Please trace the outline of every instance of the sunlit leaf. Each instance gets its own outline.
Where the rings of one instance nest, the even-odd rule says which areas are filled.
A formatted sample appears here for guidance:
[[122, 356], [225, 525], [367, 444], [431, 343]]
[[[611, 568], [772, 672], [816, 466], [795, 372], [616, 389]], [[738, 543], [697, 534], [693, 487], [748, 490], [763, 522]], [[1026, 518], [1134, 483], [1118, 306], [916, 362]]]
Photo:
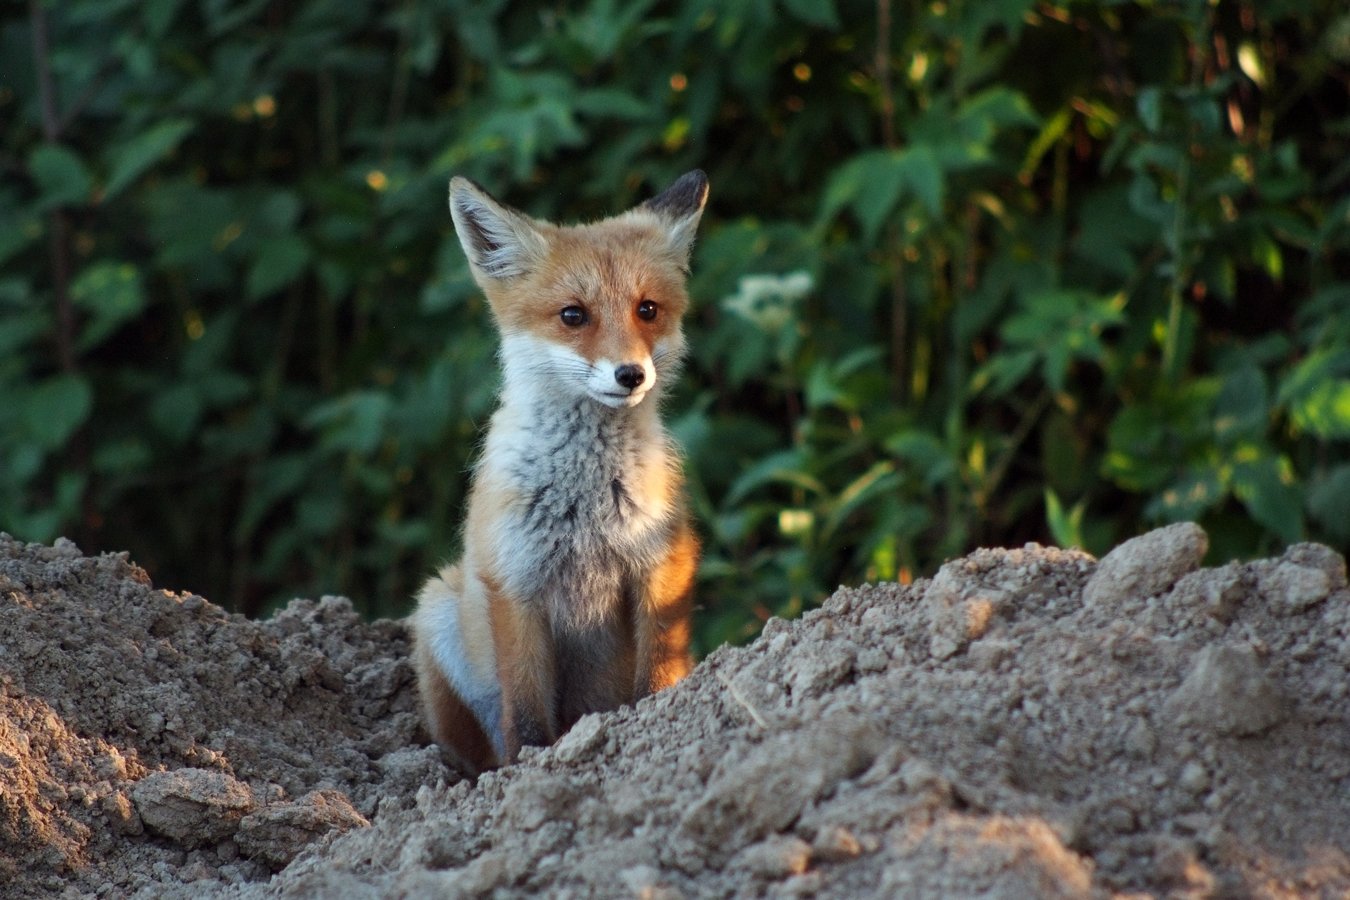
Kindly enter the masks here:
[[1292, 543], [1303, 539], [1303, 521], [1301, 494], [1293, 478], [1287, 462], [1271, 456], [1264, 456], [1235, 466], [1232, 485], [1234, 493], [1258, 522], [1278, 535], [1282, 540]]
[[88, 349], [101, 343], [122, 325], [140, 314], [144, 307], [146, 300], [140, 272], [133, 264], [103, 261], [94, 264], [83, 270], [72, 284], [70, 290], [72, 300], [89, 315], [80, 335], [80, 349]]
[[1080, 499], [1069, 511], [1065, 509], [1059, 497], [1053, 490], [1046, 488], [1044, 492], [1044, 500], [1047, 525], [1056, 544], [1064, 548], [1081, 548], [1085, 546], [1082, 530], [1082, 525], [1086, 507], [1086, 499]]

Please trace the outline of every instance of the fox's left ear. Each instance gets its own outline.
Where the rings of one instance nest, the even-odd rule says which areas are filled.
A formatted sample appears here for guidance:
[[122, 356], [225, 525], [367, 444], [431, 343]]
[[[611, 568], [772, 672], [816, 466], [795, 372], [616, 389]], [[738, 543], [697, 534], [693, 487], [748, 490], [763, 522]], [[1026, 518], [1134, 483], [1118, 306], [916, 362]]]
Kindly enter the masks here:
[[639, 209], [657, 213], [666, 227], [672, 254], [676, 256], [682, 267], [687, 268], [698, 224], [708, 196], [709, 186], [706, 174], [701, 170], [696, 169], [683, 175], [662, 193], [640, 205]]

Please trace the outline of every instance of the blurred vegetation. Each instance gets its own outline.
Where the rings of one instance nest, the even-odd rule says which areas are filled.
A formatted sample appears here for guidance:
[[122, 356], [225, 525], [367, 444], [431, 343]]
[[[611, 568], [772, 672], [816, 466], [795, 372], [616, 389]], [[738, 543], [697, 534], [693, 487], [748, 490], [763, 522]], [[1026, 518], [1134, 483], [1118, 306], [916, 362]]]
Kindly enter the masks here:
[[494, 333], [451, 230], [444, 194], [451, 173], [467, 174], [534, 215], [575, 221], [622, 210], [697, 165], [714, 186], [694, 264], [690, 367], [667, 412], [684, 446], [706, 552], [701, 578], [700, 646], [745, 638], [769, 614], [793, 615], [841, 582], [915, 577], [976, 546], [1054, 541], [1102, 551], [1151, 524], [1195, 518], [1211, 532], [1214, 560], [1259, 554], [1308, 538], [1346, 549], [1350, 530], [1350, 13], [1333, 0], [1122, 2], [759, 0], [595, 0], [573, 3], [442, 0], [32, 0], [0, 11], [0, 528], [30, 541], [71, 536], [87, 551], [128, 549], [163, 585], [192, 589], [252, 615], [296, 595], [345, 592], [372, 614], [401, 614], [423, 573], [455, 552], [468, 464], [494, 402]]

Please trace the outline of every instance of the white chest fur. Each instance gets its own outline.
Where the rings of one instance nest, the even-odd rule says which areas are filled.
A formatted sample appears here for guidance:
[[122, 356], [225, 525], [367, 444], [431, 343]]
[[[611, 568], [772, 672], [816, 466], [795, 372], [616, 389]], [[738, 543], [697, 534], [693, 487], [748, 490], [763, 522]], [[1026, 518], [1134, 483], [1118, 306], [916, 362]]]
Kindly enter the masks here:
[[493, 517], [493, 545], [504, 588], [513, 596], [546, 606], [551, 620], [577, 627], [601, 625], [620, 613], [634, 587], [656, 562], [657, 549], [666, 546], [677, 516], [675, 459], [652, 403], [629, 409], [611, 409], [584, 397], [559, 402], [556, 398], [507, 398], [494, 417], [477, 476], [502, 506]]

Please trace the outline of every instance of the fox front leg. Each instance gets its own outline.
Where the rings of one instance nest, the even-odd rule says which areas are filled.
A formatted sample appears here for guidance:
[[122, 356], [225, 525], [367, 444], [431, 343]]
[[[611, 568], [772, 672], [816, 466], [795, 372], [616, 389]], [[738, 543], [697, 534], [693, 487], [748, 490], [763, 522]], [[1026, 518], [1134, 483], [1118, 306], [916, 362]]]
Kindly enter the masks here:
[[693, 662], [689, 650], [691, 632], [690, 625], [694, 577], [699, 555], [699, 541], [687, 524], [682, 524], [676, 533], [665, 556], [648, 577], [635, 619], [636, 659], [634, 701], [678, 682], [692, 670]]
[[514, 762], [523, 746], [548, 746], [558, 737], [556, 702], [556, 658], [549, 626], [543, 610], [509, 598], [489, 585], [490, 595], [489, 607], [502, 695], [502, 730], [505, 747], [504, 765]]

